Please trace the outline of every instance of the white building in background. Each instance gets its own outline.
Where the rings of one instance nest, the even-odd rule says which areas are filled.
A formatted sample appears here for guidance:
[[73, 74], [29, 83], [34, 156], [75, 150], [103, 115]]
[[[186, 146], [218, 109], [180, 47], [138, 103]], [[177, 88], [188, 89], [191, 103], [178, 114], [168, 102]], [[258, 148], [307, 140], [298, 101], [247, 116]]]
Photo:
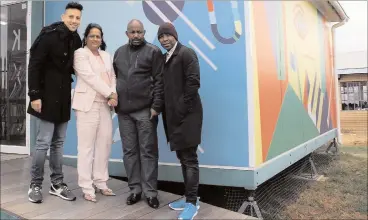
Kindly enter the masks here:
[[366, 134], [368, 131], [368, 75], [367, 54], [367, 50], [363, 51], [356, 51], [337, 54], [336, 59], [336, 63], [338, 78], [339, 79], [341, 107], [340, 119], [341, 123], [341, 130], [345, 132], [351, 132], [355, 133], [357, 132]]
[[341, 96], [341, 110], [368, 110], [367, 95], [368, 77], [367, 50], [363, 51], [357, 51], [341, 53], [336, 55], [336, 61], [337, 73], [339, 77]]

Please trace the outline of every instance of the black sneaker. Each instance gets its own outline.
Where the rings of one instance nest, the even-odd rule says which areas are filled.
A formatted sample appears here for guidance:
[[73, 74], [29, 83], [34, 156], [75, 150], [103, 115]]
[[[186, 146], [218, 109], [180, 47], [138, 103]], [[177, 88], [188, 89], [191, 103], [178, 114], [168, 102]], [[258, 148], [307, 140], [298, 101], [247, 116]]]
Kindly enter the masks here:
[[41, 203], [43, 200], [42, 193], [41, 191], [42, 187], [38, 185], [34, 184], [31, 184], [29, 189], [28, 191], [28, 195], [29, 201], [33, 202], [34, 203]]
[[76, 196], [70, 191], [65, 183], [60, 183], [62, 184], [55, 185], [53, 184], [51, 185], [49, 193], [53, 195], [57, 196], [65, 200], [72, 201], [76, 200]]

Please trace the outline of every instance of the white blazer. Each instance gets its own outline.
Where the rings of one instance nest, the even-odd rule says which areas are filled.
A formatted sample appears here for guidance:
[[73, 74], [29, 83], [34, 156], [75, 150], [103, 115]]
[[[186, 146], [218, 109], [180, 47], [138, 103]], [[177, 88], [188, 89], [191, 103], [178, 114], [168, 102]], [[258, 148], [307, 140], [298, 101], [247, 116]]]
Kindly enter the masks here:
[[116, 92], [116, 78], [113, 67], [112, 60], [110, 54], [104, 51], [99, 50], [100, 55], [105, 65], [106, 69], [111, 81], [111, 88], [101, 79], [100, 74], [100, 65], [95, 55], [91, 51], [88, 47], [84, 47], [79, 49], [75, 51], [74, 56], [74, 63], [73, 67], [77, 77], [77, 81], [73, 96], [72, 97], [72, 109], [81, 111], [86, 112], [90, 110], [95, 99], [97, 92], [101, 94], [107, 98], [112, 92]]

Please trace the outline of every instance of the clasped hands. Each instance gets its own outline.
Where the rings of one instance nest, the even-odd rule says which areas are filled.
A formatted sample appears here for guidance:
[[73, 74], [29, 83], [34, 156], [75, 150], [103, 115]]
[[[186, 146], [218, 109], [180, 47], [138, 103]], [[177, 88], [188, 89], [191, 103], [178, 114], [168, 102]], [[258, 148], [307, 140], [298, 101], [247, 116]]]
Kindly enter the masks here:
[[[113, 107], [117, 106], [118, 102], [118, 98], [116, 93], [112, 93], [108, 98], [108, 105]], [[151, 112], [150, 116], [150, 120], [151, 119], [156, 116], [160, 114], [158, 113], [153, 109], [151, 107], [150, 114]]]
[[116, 93], [112, 93], [108, 98], [108, 105], [114, 107], [116, 107], [118, 103], [118, 98]]

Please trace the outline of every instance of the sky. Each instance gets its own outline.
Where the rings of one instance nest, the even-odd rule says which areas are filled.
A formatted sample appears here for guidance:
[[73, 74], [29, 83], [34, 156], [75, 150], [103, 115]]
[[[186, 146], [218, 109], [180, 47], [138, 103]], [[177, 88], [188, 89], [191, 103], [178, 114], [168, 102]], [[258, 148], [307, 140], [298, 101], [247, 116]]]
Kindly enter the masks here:
[[338, 1], [350, 19], [346, 24], [336, 29], [336, 52], [341, 53], [355, 51], [367, 50], [367, 0], [363, 1]]

